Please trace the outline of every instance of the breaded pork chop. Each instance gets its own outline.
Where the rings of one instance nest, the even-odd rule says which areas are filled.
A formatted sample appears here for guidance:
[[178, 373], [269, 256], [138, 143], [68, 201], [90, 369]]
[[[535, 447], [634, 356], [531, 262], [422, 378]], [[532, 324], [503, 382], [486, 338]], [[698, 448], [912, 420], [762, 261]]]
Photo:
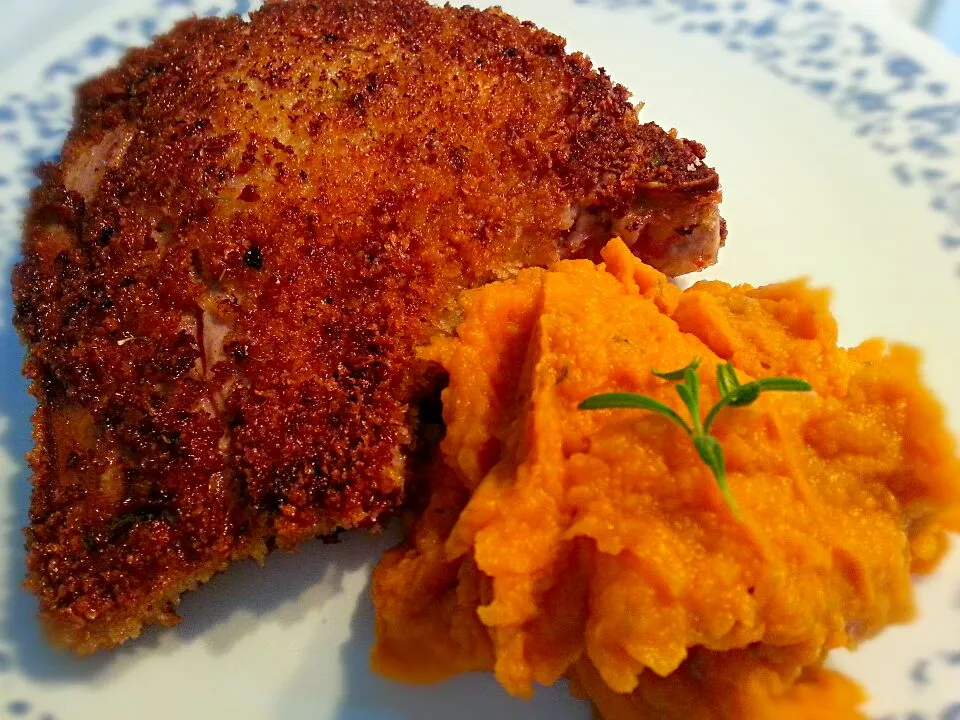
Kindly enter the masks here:
[[237, 560], [346, 528], [373, 525], [402, 501], [416, 442], [417, 403], [436, 383], [414, 359], [414, 346], [450, 324], [458, 292], [528, 265], [594, 254], [613, 233], [621, 234], [640, 257], [675, 275], [710, 264], [723, 238], [717, 175], [703, 164], [704, 148], [639, 120], [626, 92], [579, 54], [566, 54], [563, 39], [499, 12], [434, 7], [418, 0], [270, 3], [251, 18], [189, 20], [80, 89], [73, 128], [58, 164], [45, 167], [27, 219], [23, 260], [14, 273], [16, 324], [29, 350], [26, 368], [36, 398], [33, 496], [28, 531], [28, 586], [40, 598], [41, 616], [53, 639], [82, 653], [123, 643], [149, 622], [171, 624], [179, 595]]

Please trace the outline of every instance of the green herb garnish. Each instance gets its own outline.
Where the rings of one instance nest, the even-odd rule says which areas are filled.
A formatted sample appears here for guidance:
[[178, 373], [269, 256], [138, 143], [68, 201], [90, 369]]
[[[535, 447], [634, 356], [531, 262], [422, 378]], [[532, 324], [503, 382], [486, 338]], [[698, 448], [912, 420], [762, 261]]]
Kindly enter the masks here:
[[690, 436], [701, 458], [710, 469], [728, 506], [735, 517], [740, 518], [740, 511], [727, 482], [723, 452], [719, 440], [710, 434], [711, 427], [719, 411], [727, 406], [738, 407], [750, 405], [765, 391], [782, 391], [803, 392], [812, 390], [812, 386], [803, 380], [789, 377], [772, 377], [741, 384], [730, 362], [717, 365], [716, 378], [720, 399], [709, 411], [702, 423], [700, 417], [700, 382], [696, 371], [700, 363], [700, 358], [695, 358], [686, 367], [670, 372], [652, 371], [658, 378], [677, 383], [675, 390], [690, 413], [691, 423], [687, 423], [682, 417], [667, 405], [648, 396], [621, 392], [599, 394], [587, 398], [578, 405], [579, 409], [592, 410], [622, 408], [647, 410], [661, 414], [673, 420]]

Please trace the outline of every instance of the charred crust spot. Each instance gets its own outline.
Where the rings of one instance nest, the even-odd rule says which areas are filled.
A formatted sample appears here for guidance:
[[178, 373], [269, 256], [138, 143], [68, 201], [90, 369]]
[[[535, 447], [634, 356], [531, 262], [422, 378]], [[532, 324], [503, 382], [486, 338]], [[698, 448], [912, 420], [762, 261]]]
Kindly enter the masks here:
[[204, 118], [199, 118], [190, 123], [185, 126], [185, 130], [188, 135], [196, 136], [202, 134], [210, 127], [211, 123], [210, 118], [202, 117]]
[[181, 432], [174, 430], [172, 431], [163, 431], [158, 434], [158, 436], [160, 443], [169, 449], [174, 450], [179, 447], [181, 436]]
[[238, 197], [242, 201], [250, 203], [259, 201], [262, 197], [254, 185], [248, 184], [244, 186], [244, 187]]
[[116, 231], [112, 225], [105, 225], [100, 231], [97, 237], [97, 244], [101, 247], [106, 247], [110, 242]]
[[226, 352], [233, 358], [235, 362], [240, 363], [244, 362], [249, 357], [250, 349], [248, 342], [237, 341], [233, 341], [225, 345]]
[[262, 269], [264, 261], [263, 253], [259, 247], [255, 246], [252, 246], [248, 248], [244, 254], [244, 264], [248, 267], [254, 270], [258, 270]]
[[85, 543], [90, 551], [96, 552], [119, 541], [136, 527], [141, 524], [160, 522], [170, 525], [176, 522], [176, 514], [168, 505], [168, 499], [157, 498], [152, 500], [147, 500], [138, 505], [127, 504], [126, 508], [98, 533], [86, 536]]
[[359, 113], [364, 114], [366, 109], [366, 97], [361, 93], [355, 93], [350, 96], [348, 104]]
[[49, 403], [56, 403], [66, 395], [66, 387], [62, 380], [49, 368], [45, 368], [39, 378], [40, 387], [42, 391], [44, 400]]
[[294, 155], [295, 153], [294, 149], [291, 146], [283, 144], [279, 139], [273, 138], [271, 141], [271, 145], [276, 149], [289, 155]]
[[541, 48], [542, 53], [547, 56], [556, 58], [562, 56], [563, 52], [563, 43], [551, 41], [543, 44]]

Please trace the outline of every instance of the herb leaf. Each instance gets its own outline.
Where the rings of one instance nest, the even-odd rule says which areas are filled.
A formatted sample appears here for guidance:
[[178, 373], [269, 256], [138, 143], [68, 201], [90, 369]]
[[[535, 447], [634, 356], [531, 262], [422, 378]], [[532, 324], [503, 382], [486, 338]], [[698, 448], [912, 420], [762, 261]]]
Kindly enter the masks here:
[[585, 410], [624, 408], [643, 409], [658, 413], [675, 421], [691, 438], [700, 457], [712, 472], [726, 504], [735, 517], [741, 517], [739, 508], [727, 481], [724, 454], [719, 440], [710, 434], [710, 428], [719, 411], [728, 406], [741, 407], [754, 403], [762, 392], [771, 391], [804, 392], [812, 390], [812, 386], [804, 380], [788, 377], [772, 377], [741, 384], [731, 363], [720, 363], [715, 370], [720, 399], [710, 410], [702, 422], [700, 418], [700, 381], [696, 371], [700, 364], [700, 357], [695, 357], [686, 367], [670, 372], [652, 371], [656, 377], [676, 383], [675, 389], [690, 414], [692, 425], [683, 420], [677, 413], [664, 403], [644, 395], [620, 392], [600, 394], [586, 398], [578, 407]]
[[675, 371], [663, 372], [652, 370], [652, 373], [658, 378], [670, 381], [676, 381], [685, 380], [687, 371], [689, 370], [696, 371], [701, 362], [699, 357], [695, 357], [688, 365]]
[[720, 442], [712, 435], [704, 434], [693, 437], [693, 440], [698, 453], [713, 473], [724, 500], [735, 517], [741, 518], [740, 510], [727, 481], [725, 469], [725, 460]]
[[692, 415], [698, 406], [698, 399], [695, 395], [696, 390], [692, 389], [685, 384], [677, 384], [675, 389], [684, 404]]
[[761, 386], [755, 381], [739, 386], [726, 396], [728, 399], [727, 404], [736, 407], [741, 407], [751, 404], [757, 400], [761, 392]]
[[[695, 367], [689, 366], [685, 369], [684, 378], [684, 384], [689, 390], [691, 401], [689, 405], [692, 414], [696, 416], [699, 407], [700, 391], [700, 382]], [[684, 385], [677, 385], [678, 389]], [[699, 358], [697, 358], [697, 363], [699, 366]]]
[[810, 391], [813, 389], [811, 384], [805, 381], [796, 378], [788, 377], [771, 377], [756, 381], [763, 391], [797, 391], [801, 392]]
[[717, 383], [721, 396], [725, 396], [737, 388], [740, 384], [732, 365], [729, 361], [728, 363], [719, 364], [716, 369]]
[[578, 405], [578, 409], [585, 410], [614, 409], [641, 409], [655, 412], [670, 418], [682, 426], [689, 435], [692, 431], [684, 420], [671, 408], [665, 404], [650, 397], [631, 393], [621, 393], [616, 392], [594, 395], [587, 398]]

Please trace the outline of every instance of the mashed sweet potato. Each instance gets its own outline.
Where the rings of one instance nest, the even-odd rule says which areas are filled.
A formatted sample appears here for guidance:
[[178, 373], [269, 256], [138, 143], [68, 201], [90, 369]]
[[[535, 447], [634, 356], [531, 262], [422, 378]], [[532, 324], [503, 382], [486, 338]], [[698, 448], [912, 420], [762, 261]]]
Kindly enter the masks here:
[[[757, 288], [702, 281], [683, 293], [615, 240], [604, 249], [604, 266], [574, 260], [465, 293], [457, 336], [436, 338], [421, 354], [450, 374], [443, 401], [446, 435], [428, 475], [429, 502], [410, 527], [406, 541], [384, 557], [373, 575], [378, 637], [372, 660], [377, 671], [404, 681], [434, 681], [458, 672], [491, 668], [509, 693], [529, 697], [535, 683], [550, 684], [567, 674], [607, 718], [853, 718], [862, 696], [852, 683], [820, 668], [830, 648], [854, 646], [892, 623], [908, 622], [914, 611], [910, 573], [933, 570], [946, 547], [946, 518], [960, 506], [960, 465], [939, 404], [919, 380], [917, 351], [873, 339], [853, 349], [837, 348], [837, 327], [828, 309], [828, 295], [797, 281]], [[749, 407], [724, 409], [712, 428], [725, 451], [728, 479], [743, 513], [740, 521], [729, 511], [711, 474], [680, 427], [663, 416], [640, 410], [582, 411], [576, 405], [591, 394], [624, 390], [649, 395], [685, 414], [671, 384], [651, 372], [679, 368], [700, 356], [702, 408], [716, 402], [715, 365], [732, 361], [741, 380], [788, 374], [809, 381], [814, 392], [766, 394]]]

